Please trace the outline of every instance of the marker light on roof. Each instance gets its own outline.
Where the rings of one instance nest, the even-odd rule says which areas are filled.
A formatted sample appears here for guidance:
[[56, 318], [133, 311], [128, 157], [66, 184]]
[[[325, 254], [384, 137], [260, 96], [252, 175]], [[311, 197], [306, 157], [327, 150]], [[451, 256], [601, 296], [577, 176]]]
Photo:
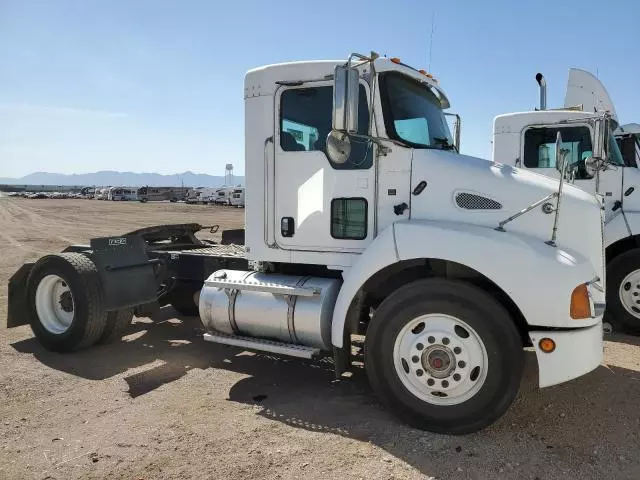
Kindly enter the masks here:
[[401, 64], [401, 59], [397, 57], [394, 57], [390, 59], [390, 61], [396, 64]]

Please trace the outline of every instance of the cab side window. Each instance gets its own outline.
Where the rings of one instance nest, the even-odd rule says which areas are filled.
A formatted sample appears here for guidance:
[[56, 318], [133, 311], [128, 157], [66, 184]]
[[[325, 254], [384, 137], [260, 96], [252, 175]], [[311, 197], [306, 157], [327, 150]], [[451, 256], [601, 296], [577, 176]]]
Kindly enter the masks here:
[[[280, 146], [285, 153], [295, 151], [299, 152], [320, 151], [326, 153], [326, 139], [331, 130], [332, 118], [333, 90], [332, 86], [291, 89], [284, 91], [281, 96], [280, 115]], [[372, 154], [370, 142], [351, 137], [351, 153], [349, 159], [344, 164], [336, 164], [328, 160], [334, 169], [369, 169], [372, 164]], [[358, 133], [365, 136], [368, 132], [369, 122], [368, 103], [365, 88], [361, 84], [359, 94], [359, 103], [358, 114], [359, 118]]]
[[556, 141], [557, 133], [560, 132], [562, 139], [561, 148], [568, 150], [567, 159], [570, 165], [579, 164], [576, 174], [576, 179], [585, 179], [592, 178], [580, 166], [580, 161], [592, 155], [592, 145], [590, 131], [587, 127], [582, 126], [558, 128], [544, 127], [536, 127], [528, 129], [524, 136], [524, 165], [528, 168], [556, 168]]

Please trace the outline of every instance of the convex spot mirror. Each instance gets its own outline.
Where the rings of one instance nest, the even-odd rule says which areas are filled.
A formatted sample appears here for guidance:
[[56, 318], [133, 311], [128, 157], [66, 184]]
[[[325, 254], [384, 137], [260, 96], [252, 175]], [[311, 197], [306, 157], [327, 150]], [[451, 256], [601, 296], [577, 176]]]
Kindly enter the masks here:
[[337, 164], [344, 164], [348, 159], [351, 152], [351, 145], [349, 137], [347, 133], [341, 132], [333, 129], [327, 136], [326, 147], [326, 151], [328, 156], [331, 161]]

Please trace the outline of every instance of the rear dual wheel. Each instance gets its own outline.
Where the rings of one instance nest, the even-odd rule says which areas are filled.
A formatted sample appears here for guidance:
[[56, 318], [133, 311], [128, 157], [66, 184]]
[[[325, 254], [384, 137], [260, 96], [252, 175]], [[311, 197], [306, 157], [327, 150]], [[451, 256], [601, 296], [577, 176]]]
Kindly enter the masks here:
[[78, 253], [62, 253], [43, 257], [36, 263], [30, 273], [27, 285], [27, 304], [30, 311], [30, 325], [35, 335], [43, 346], [51, 351], [66, 352], [88, 347], [97, 343], [105, 343], [121, 337], [133, 318], [133, 309], [127, 309], [107, 313], [104, 309], [104, 302], [101, 286], [95, 265], [90, 258]]
[[510, 406], [518, 391], [523, 365], [522, 341], [513, 321], [501, 305], [490, 295], [470, 284], [443, 279], [425, 279], [403, 286], [384, 300], [375, 313], [365, 339], [365, 366], [371, 385], [383, 402], [398, 414], [401, 419], [414, 427], [439, 433], [460, 434], [477, 431], [496, 421]]

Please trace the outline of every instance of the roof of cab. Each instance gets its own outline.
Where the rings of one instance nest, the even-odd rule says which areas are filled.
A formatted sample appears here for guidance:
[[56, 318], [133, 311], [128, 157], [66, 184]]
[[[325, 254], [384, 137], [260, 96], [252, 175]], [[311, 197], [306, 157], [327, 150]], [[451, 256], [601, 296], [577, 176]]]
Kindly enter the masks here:
[[[299, 61], [268, 65], [249, 70], [245, 76], [245, 98], [250, 97], [274, 94], [279, 84], [290, 82], [328, 80], [332, 79], [335, 67], [344, 64], [345, 60], [320, 60], [318, 61]], [[406, 65], [397, 63], [386, 57], [380, 57], [375, 60], [375, 71], [398, 71], [422, 83], [426, 84], [436, 91], [440, 100], [442, 109], [450, 108], [449, 100], [437, 81]], [[360, 64], [356, 62], [355, 65], [360, 67], [363, 74], [369, 70], [367, 64]]]

